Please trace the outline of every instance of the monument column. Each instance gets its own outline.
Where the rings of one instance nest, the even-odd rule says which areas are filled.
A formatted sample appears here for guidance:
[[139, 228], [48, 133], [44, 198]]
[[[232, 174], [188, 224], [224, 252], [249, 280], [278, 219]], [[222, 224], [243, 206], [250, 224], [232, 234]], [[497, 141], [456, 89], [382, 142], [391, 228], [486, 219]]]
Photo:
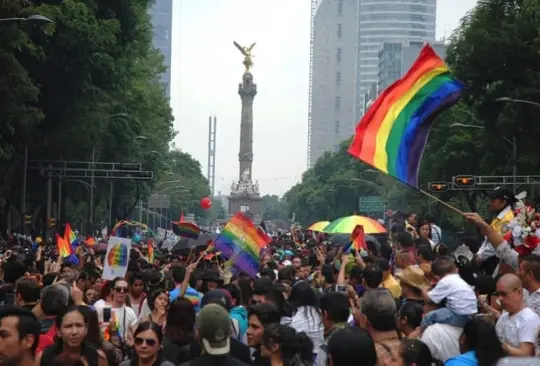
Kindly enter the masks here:
[[241, 84], [240, 82], [238, 92], [241, 98], [242, 105], [241, 112], [241, 124], [239, 158], [239, 178], [247, 171], [247, 178], [250, 182], [252, 179], [253, 146], [253, 104], [254, 98], [257, 92], [256, 84], [253, 83], [253, 76], [248, 70], [243, 75]]

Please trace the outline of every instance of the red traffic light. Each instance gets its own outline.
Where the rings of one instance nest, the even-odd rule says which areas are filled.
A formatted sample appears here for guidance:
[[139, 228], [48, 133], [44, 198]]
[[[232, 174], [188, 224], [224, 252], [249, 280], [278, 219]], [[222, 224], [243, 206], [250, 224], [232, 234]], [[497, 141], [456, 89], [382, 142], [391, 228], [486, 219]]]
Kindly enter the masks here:
[[471, 187], [475, 185], [475, 178], [476, 177], [467, 175], [468, 176], [455, 176], [453, 180], [456, 187]]
[[448, 191], [449, 187], [449, 184], [445, 182], [430, 182], [429, 185], [429, 190], [433, 192], [443, 192]]

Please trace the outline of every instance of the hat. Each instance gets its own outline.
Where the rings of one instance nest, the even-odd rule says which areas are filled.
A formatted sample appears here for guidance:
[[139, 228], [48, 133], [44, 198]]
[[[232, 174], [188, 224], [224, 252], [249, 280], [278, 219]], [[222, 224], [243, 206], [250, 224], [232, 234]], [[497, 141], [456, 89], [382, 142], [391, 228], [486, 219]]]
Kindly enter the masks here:
[[409, 267], [404, 269], [401, 273], [395, 275], [399, 280], [400, 278], [401, 283], [421, 290], [428, 286], [424, 272], [420, 268], [416, 267]]
[[212, 304], [217, 304], [223, 306], [228, 312], [232, 306], [232, 299], [230, 294], [228, 291], [221, 289], [215, 289], [217, 290], [212, 290], [206, 293], [203, 297], [201, 301], [201, 309], [207, 305]]
[[493, 191], [489, 191], [486, 193], [489, 198], [493, 200], [494, 199], [502, 199], [508, 201], [509, 203], [513, 203], [517, 201], [515, 195], [511, 189], [507, 187], [499, 186], [500, 187], [496, 187]]
[[202, 308], [196, 319], [196, 324], [202, 344], [204, 348], [204, 351], [211, 355], [227, 355], [230, 351], [230, 338], [231, 334], [229, 314], [223, 307], [217, 304], [209, 304]]

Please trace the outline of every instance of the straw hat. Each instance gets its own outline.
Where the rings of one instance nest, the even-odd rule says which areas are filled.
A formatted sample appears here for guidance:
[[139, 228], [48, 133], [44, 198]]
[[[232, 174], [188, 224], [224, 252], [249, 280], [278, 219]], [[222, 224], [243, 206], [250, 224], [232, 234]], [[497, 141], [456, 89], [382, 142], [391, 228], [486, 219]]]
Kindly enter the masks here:
[[419, 267], [410, 267], [406, 268], [400, 273], [395, 276], [401, 281], [401, 283], [421, 290], [428, 287], [428, 283], [425, 277], [424, 273]]

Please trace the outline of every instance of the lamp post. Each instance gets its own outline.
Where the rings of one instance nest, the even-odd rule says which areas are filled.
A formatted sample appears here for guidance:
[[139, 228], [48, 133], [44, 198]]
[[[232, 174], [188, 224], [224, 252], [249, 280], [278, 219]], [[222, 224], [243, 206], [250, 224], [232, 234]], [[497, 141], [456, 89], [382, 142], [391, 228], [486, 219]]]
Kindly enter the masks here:
[[[503, 139], [511, 146], [512, 150], [512, 160], [513, 168], [512, 166], [513, 186], [513, 192], [516, 193], [517, 191], [517, 180], [516, 182], [517, 176], [517, 141], [515, 135], [510, 139], [503, 135]], [[459, 123], [450, 124], [450, 128], [461, 128], [476, 129], [483, 130], [484, 126], [475, 125], [471, 125]], [[501, 98], [497, 100], [499, 101], [505, 98]]]
[[0, 19], [0, 22], [5, 23], [30, 22], [33, 23], [41, 23], [45, 24], [50, 23], [54, 23], [52, 20], [44, 16], [35, 14], [37, 15], [31, 15], [27, 17], [17, 17]]
[[527, 104], [532, 105], [537, 107], [540, 108], [540, 103], [537, 103], [532, 101], [517, 99], [515, 99], [507, 97], [502, 97], [495, 100], [498, 102], [512, 103], [516, 103]]

